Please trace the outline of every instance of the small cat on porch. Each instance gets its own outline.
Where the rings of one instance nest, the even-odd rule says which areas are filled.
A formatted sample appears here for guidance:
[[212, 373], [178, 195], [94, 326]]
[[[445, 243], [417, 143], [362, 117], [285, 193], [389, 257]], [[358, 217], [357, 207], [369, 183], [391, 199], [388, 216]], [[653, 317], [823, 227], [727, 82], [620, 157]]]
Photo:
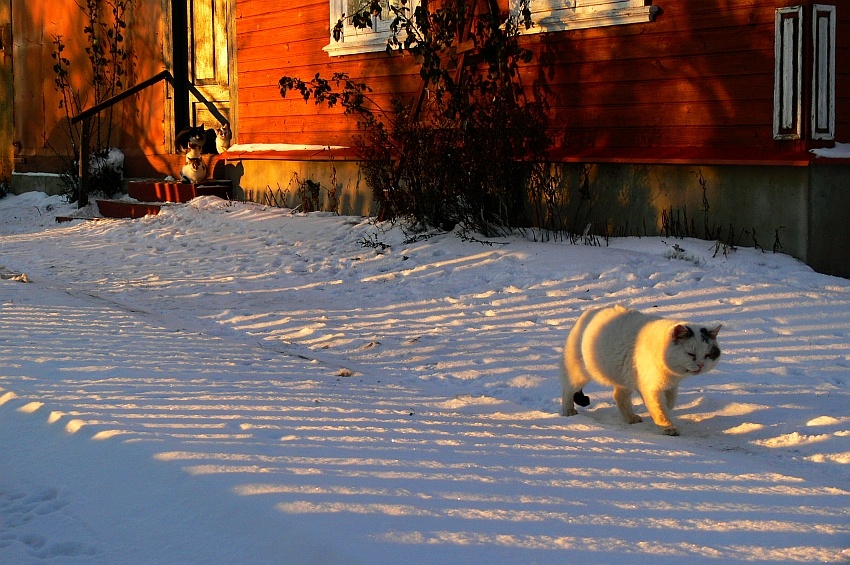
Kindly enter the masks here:
[[194, 158], [200, 157], [206, 140], [206, 133], [203, 124], [199, 126], [188, 126], [182, 130], [176, 135], [175, 144], [177, 151], [188, 155]]
[[226, 152], [230, 148], [232, 141], [232, 133], [229, 122], [225, 122], [221, 127], [215, 129], [216, 135], [216, 149], [219, 154]]
[[721, 326], [710, 328], [692, 325], [642, 313], [617, 305], [612, 307], [587, 310], [582, 314], [570, 332], [565, 344], [561, 367], [562, 399], [562, 413], [566, 416], [576, 415], [575, 403], [587, 407], [589, 399], [581, 389], [591, 380], [613, 388], [615, 401], [625, 421], [630, 424], [641, 422], [642, 418], [634, 413], [631, 397], [635, 389], [640, 393], [652, 419], [666, 435], [680, 435], [668, 412], [674, 408], [680, 383], [685, 376], [705, 373], [715, 367], [721, 354], [716, 338]]
[[198, 126], [189, 126], [180, 131], [176, 137], [175, 143], [177, 150], [185, 155], [186, 159], [185, 163], [181, 169], [181, 182], [197, 183], [205, 180], [207, 173], [207, 167], [202, 157], [203, 149], [206, 139], [206, 132], [203, 125]]
[[182, 182], [197, 183], [205, 180], [207, 173], [207, 167], [202, 157], [190, 157], [187, 153], [186, 163], [181, 170], [181, 178]]
[[204, 125], [196, 126], [189, 126], [180, 131], [176, 136], [175, 143], [177, 150], [186, 155], [186, 162], [181, 171], [181, 179], [185, 182], [197, 183], [206, 179], [208, 168], [203, 159], [204, 149], [207, 142], [207, 134], [213, 131], [215, 132], [215, 147], [218, 153], [223, 153], [231, 146], [232, 134], [229, 123], [225, 122], [221, 127], [214, 130], [205, 130]]

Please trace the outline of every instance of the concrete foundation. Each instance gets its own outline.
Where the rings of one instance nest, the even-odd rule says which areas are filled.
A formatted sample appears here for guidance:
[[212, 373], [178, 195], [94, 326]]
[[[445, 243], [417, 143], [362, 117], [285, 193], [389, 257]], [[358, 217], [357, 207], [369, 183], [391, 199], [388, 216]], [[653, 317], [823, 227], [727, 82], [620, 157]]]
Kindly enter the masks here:
[[234, 199], [251, 201], [268, 205], [311, 211], [320, 210], [331, 211], [344, 215], [370, 216], [376, 213], [370, 189], [363, 180], [357, 161], [336, 161], [246, 160], [226, 161], [223, 177], [234, 181]]
[[[812, 163], [808, 165], [663, 165], [620, 163], [562, 163], [549, 166], [556, 207], [530, 204], [529, 217], [537, 226], [583, 233], [589, 224], [592, 233], [601, 236], [638, 236], [695, 237], [740, 246], [759, 247], [767, 252], [780, 251], [801, 259], [821, 272], [850, 278], [850, 199], [843, 192], [850, 189], [850, 163]], [[234, 197], [269, 205], [312, 210], [316, 208], [346, 215], [373, 216], [377, 211], [370, 192], [355, 161], [295, 161], [269, 159], [227, 161], [224, 176], [234, 181]]]
[[810, 167], [807, 234], [809, 244], [806, 256], [802, 258], [817, 271], [844, 277], [850, 278], [850, 194], [850, 164], [842, 165], [825, 165], [817, 164]]
[[43, 192], [49, 195], [53, 196], [62, 194], [64, 186], [59, 174], [53, 173], [19, 173], [13, 172], [11, 176], [11, 181], [10, 192], [13, 194], [21, 194], [27, 192]]
[[758, 246], [770, 251], [774, 248], [802, 259], [808, 255], [808, 217], [809, 167], [745, 166], [638, 165], [617, 163], [613, 164], [564, 164], [554, 167], [553, 177], [559, 184], [559, 196], [563, 199], [560, 214], [567, 230], [582, 232], [588, 224], [596, 235], [635, 236], [654, 235], [704, 238], [737, 245]]

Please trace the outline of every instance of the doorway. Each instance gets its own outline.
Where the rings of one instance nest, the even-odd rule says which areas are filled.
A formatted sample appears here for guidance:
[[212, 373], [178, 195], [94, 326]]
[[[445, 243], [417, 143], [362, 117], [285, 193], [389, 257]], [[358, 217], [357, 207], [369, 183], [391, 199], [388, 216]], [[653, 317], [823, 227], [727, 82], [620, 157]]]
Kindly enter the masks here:
[[172, 94], [173, 101], [172, 116], [167, 121], [173, 124], [171, 139], [173, 144], [174, 134], [189, 125], [216, 128], [228, 121], [235, 130], [234, 117], [231, 108], [235, 106], [235, 80], [234, 0], [170, 0], [172, 73], [176, 79]]

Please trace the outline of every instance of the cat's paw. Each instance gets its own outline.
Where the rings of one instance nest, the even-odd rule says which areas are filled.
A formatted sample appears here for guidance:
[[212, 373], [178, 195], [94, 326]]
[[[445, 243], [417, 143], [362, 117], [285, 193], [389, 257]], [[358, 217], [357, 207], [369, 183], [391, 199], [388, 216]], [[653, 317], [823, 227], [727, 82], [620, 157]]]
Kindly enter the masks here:
[[680, 435], [678, 429], [674, 426], [668, 426], [663, 429], [663, 434], [665, 435], [674, 436], [678, 436]]
[[640, 423], [644, 420], [639, 416], [637, 415], [633, 415], [625, 419], [628, 424], [633, 424]]
[[578, 411], [577, 410], [573, 408], [574, 409], [568, 409], [565, 414], [565, 416], [573, 416], [578, 415]]

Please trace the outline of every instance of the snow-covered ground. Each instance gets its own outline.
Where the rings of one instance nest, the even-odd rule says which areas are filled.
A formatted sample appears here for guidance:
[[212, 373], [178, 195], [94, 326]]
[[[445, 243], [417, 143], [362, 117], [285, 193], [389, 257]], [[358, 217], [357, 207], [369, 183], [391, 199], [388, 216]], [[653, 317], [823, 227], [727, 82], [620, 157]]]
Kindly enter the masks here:
[[[850, 281], [814, 273], [795, 259], [751, 249], [719, 250], [701, 240], [623, 239], [598, 248], [512, 237], [485, 246], [447, 233], [412, 242], [398, 227], [384, 231], [362, 218], [309, 215], [204, 197], [137, 221], [53, 222], [73, 209], [56, 198], [34, 193], [0, 199], [0, 563], [188, 564], [427, 564], [848, 562], [850, 553]], [[715, 371], [685, 381], [675, 413], [682, 437], [663, 436], [649, 419], [630, 427], [622, 422], [608, 391], [590, 385], [591, 407], [572, 419], [559, 416], [558, 356], [570, 326], [586, 307], [614, 303], [702, 323], [721, 322], [722, 360]]]

